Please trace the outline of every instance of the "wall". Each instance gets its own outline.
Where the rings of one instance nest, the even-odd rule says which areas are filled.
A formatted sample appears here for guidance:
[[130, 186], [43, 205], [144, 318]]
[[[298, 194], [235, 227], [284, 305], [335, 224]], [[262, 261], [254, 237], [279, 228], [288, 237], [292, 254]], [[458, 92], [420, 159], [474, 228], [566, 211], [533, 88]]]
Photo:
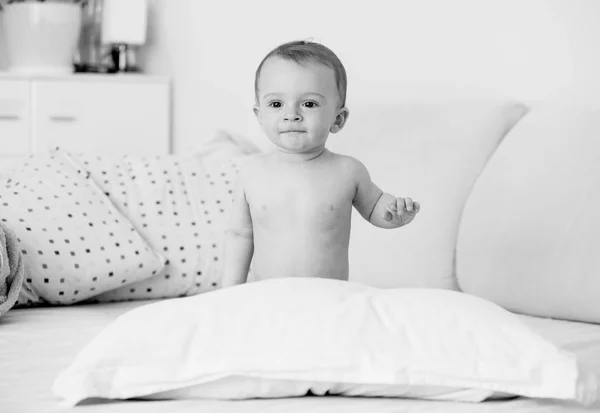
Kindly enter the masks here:
[[[140, 58], [147, 72], [170, 75], [173, 79], [174, 150], [178, 153], [187, 152], [212, 135], [215, 128], [227, 128], [259, 138], [260, 132], [252, 113], [254, 70], [264, 55], [275, 46], [291, 39], [312, 38], [331, 47], [344, 62], [349, 76], [348, 106], [359, 100], [392, 100], [401, 93], [401, 83], [407, 81], [436, 81], [470, 84], [496, 90], [527, 102], [540, 100], [567, 84], [599, 85], [600, 81], [600, 1], [594, 0], [332, 0], [306, 0], [300, 3], [277, 0], [150, 0], [151, 6], [149, 42]], [[0, 69], [4, 59], [0, 40]]]
[[3, 26], [3, 14], [4, 13], [0, 12], [0, 70], [5, 70], [8, 64], [7, 61], [6, 50], [6, 46], [4, 41]]
[[444, 81], [475, 85], [499, 91], [525, 101], [536, 101], [573, 82], [580, 83], [599, 82], [600, 64], [600, 1], [590, 0], [389, 0], [354, 1], [342, 0], [308, 0], [291, 3], [274, 0], [244, 1], [152, 0], [151, 37], [145, 52], [145, 66], [148, 72], [170, 74], [174, 80], [175, 152], [186, 152], [211, 135], [214, 128], [225, 127], [255, 136], [260, 133], [252, 114], [254, 72], [262, 57], [277, 44], [293, 39], [312, 38], [330, 46], [344, 62], [349, 76], [348, 106], [358, 100], [392, 100], [399, 94], [401, 81]]

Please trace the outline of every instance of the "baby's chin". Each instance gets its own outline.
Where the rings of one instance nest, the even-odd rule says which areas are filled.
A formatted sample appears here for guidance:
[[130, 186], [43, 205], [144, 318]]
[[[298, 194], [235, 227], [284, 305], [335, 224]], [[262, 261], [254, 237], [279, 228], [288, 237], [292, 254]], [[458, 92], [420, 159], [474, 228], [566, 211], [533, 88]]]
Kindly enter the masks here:
[[304, 146], [306, 145], [309, 139], [309, 135], [305, 132], [285, 132], [279, 134], [278, 139], [279, 143], [283, 146], [293, 148]]
[[276, 147], [280, 150], [285, 152], [294, 153], [302, 153], [313, 149], [313, 145], [308, 145], [306, 141], [303, 141], [299, 139], [284, 139], [276, 143]]
[[289, 133], [284, 136], [281, 136], [275, 144], [284, 150], [287, 150], [291, 152], [304, 152], [314, 150], [321, 150], [325, 146], [325, 142], [313, 139], [309, 139], [306, 134], [302, 135], [302, 134]]

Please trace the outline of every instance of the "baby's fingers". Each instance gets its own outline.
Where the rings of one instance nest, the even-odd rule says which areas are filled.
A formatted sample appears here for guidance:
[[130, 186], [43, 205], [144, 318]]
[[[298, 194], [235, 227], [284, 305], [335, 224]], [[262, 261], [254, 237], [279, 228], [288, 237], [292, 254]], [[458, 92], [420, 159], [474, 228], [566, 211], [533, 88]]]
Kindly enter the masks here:
[[396, 202], [394, 201], [389, 203], [386, 206], [386, 210], [387, 211], [383, 212], [383, 217], [384, 221], [388, 222], [392, 220], [397, 214], [398, 212], [396, 204]]
[[397, 198], [397, 209], [400, 214], [403, 211], [416, 214], [420, 211], [420, 205], [417, 201], [413, 201], [411, 198], [407, 197], [408, 198]]
[[398, 214], [402, 214], [404, 211], [408, 212], [412, 212], [413, 210], [413, 202], [411, 198], [404, 198], [398, 197], [400, 198], [396, 198], [396, 209]]

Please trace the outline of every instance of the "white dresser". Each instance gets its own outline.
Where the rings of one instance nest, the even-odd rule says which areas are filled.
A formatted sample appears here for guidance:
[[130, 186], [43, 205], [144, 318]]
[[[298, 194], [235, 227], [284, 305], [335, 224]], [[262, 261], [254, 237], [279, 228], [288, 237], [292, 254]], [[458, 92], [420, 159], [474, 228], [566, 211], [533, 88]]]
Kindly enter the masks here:
[[48, 150], [57, 146], [69, 151], [103, 154], [127, 154], [156, 155], [169, 154], [171, 146], [170, 82], [168, 78], [135, 74], [117, 75], [76, 74], [67, 76], [31, 77], [0, 73], [0, 170], [5, 170], [17, 161], [32, 153]]

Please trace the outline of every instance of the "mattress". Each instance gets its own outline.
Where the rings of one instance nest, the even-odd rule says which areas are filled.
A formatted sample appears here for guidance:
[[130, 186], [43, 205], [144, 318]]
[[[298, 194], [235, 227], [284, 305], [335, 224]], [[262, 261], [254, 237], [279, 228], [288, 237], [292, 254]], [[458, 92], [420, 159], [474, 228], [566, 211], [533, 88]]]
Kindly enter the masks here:
[[[589, 409], [563, 402], [519, 398], [475, 404], [399, 399], [342, 397], [333, 396], [239, 401], [187, 400], [165, 401], [87, 401], [74, 407], [64, 406], [50, 391], [52, 383], [59, 371], [70, 363], [79, 350], [115, 318], [129, 310], [153, 301], [127, 302], [24, 309], [13, 309], [0, 318], [0, 413], [46, 413], [57, 412], [84, 413], [167, 412], [171, 413], [192, 412], [228, 413], [269, 412], [295, 413], [299, 412], [392, 413], [406, 412], [417, 413], [443, 412], [447, 413], [488, 412], [532, 413], [600, 411], [600, 404]], [[521, 316], [524, 322], [544, 336], [563, 347], [576, 353], [585, 367], [593, 370], [600, 378], [600, 325], [571, 322]]]

